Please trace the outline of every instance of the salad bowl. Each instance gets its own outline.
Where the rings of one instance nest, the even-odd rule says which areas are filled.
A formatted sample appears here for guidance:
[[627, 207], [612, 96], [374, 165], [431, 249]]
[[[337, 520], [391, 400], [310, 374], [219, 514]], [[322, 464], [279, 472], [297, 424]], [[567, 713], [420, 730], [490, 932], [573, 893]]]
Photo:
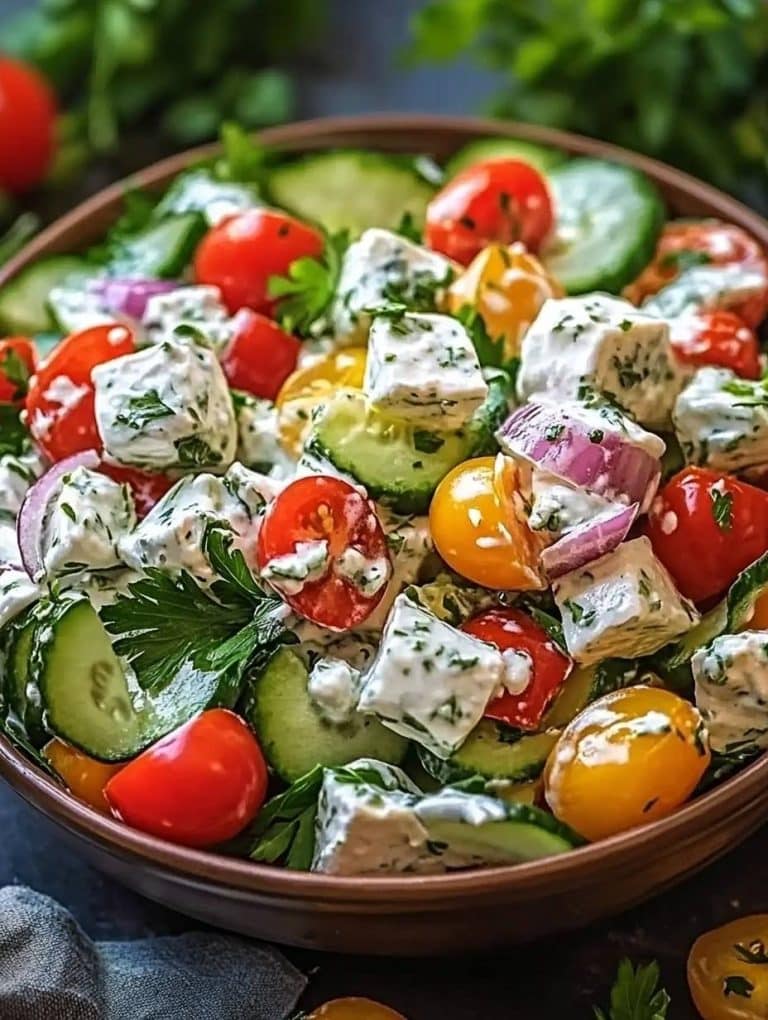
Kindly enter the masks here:
[[[288, 870], [171, 844], [102, 815], [74, 798], [0, 736], [0, 773], [22, 797], [60, 828], [61, 837], [98, 869], [146, 896], [200, 920], [241, 933], [308, 948], [353, 953], [420, 955], [467, 952], [467, 918], [472, 917], [473, 946], [479, 950], [495, 945], [526, 941], [577, 927], [634, 905], [696, 872], [748, 836], [768, 818], [768, 761], [763, 757], [732, 778], [663, 819], [555, 857], [517, 865], [438, 875], [345, 877]], [[312, 152], [343, 147], [387, 152], [422, 153], [444, 160], [468, 143], [489, 136], [517, 138], [636, 167], [656, 185], [671, 211], [677, 216], [716, 217], [743, 228], [768, 248], [768, 223], [734, 199], [668, 166], [601, 142], [532, 126], [473, 119], [393, 116], [330, 119], [291, 125], [262, 133], [263, 142], [286, 152]], [[187, 166], [215, 151], [210, 147], [174, 156], [95, 196], [50, 226], [0, 271], [1, 287], [38, 257], [81, 250], [98, 239], [120, 214], [127, 185], [161, 189]]]

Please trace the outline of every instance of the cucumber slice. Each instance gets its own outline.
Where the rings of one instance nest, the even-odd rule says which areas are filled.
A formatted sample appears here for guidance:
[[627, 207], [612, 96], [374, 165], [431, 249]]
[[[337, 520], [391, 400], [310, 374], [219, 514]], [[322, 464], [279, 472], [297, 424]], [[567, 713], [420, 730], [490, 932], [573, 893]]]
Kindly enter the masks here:
[[446, 760], [441, 760], [423, 747], [418, 748], [419, 758], [424, 769], [442, 784], [451, 784], [476, 776], [489, 780], [504, 780], [516, 783], [536, 778], [542, 772], [548, 756], [555, 745], [560, 734], [560, 730], [552, 730], [539, 733], [521, 735], [520, 731], [488, 719], [482, 719], [459, 750]]
[[305, 219], [314, 221], [332, 232], [347, 229], [355, 237], [371, 226], [395, 230], [405, 213], [409, 213], [417, 227], [423, 226], [427, 206], [436, 189], [419, 174], [412, 159], [386, 156], [377, 153], [353, 150], [341, 150], [309, 156], [281, 166], [272, 171], [267, 182], [267, 191], [272, 201]]
[[263, 204], [256, 185], [252, 184], [218, 180], [207, 168], [196, 168], [176, 177], [154, 210], [153, 219], [159, 219], [191, 212], [198, 212], [204, 215], [208, 224], [216, 224], [225, 216], [259, 206]]
[[146, 747], [208, 707], [233, 704], [240, 689], [233, 670], [223, 677], [193, 669], [183, 671], [158, 694], [141, 690], [133, 676], [125, 673], [108, 635], [89, 599], [75, 596], [63, 598], [54, 604], [42, 627], [36, 628], [30, 669], [41, 690], [46, 726], [54, 733], [98, 760], [116, 762], [132, 758]]
[[205, 219], [200, 212], [191, 212], [169, 217], [157, 223], [153, 223], [139, 232], [116, 241], [105, 268], [111, 275], [144, 278], [171, 278], [180, 276], [190, 263], [196, 247], [207, 228]]
[[507, 377], [503, 372], [489, 381], [489, 393], [485, 402], [462, 429], [439, 433], [417, 428], [404, 421], [386, 418], [371, 409], [360, 391], [342, 390], [319, 411], [308, 445], [309, 453], [328, 459], [340, 471], [350, 474], [365, 486], [372, 498], [382, 501], [399, 514], [425, 513], [435, 489], [444, 476], [457, 464], [471, 457], [493, 453], [496, 449], [494, 434], [507, 415]]
[[664, 220], [664, 207], [657, 190], [643, 174], [629, 167], [600, 160], [575, 159], [552, 171], [549, 180], [555, 202], [557, 218], [555, 240], [544, 256], [545, 265], [571, 295], [599, 290], [617, 293], [636, 276], [652, 257], [658, 235]]
[[522, 160], [545, 174], [566, 160], [566, 155], [562, 150], [521, 139], [498, 137], [491, 137], [471, 142], [460, 149], [446, 164], [446, 176], [450, 178], [477, 162], [488, 160], [509, 158]]
[[22, 724], [30, 742], [36, 747], [41, 747], [47, 740], [49, 736], [43, 722], [43, 708], [39, 690], [34, 680], [30, 679], [29, 665], [35, 629], [39, 622], [39, 615], [33, 607], [11, 625], [6, 655], [5, 695], [8, 707]]
[[22, 270], [0, 289], [0, 330], [8, 334], [30, 335], [55, 330], [55, 323], [47, 305], [48, 296], [52, 288], [74, 278], [92, 276], [94, 270], [80, 257], [68, 255], [56, 255], [41, 259]]
[[335, 726], [323, 720], [314, 707], [307, 692], [308, 671], [301, 658], [289, 648], [282, 648], [274, 655], [265, 669], [255, 680], [247, 702], [246, 717], [256, 731], [268, 762], [285, 781], [292, 782], [318, 765], [333, 767], [344, 765], [358, 758], [371, 758], [395, 765], [403, 761], [409, 742], [385, 727], [374, 717], [358, 715], [348, 724]]

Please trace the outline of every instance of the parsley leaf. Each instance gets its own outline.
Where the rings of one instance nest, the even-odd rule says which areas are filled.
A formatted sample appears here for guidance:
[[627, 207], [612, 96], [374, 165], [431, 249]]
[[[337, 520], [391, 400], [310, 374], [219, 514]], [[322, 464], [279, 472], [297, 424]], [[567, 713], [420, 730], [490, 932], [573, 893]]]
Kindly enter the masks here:
[[218, 464], [223, 459], [221, 452], [214, 451], [208, 443], [199, 436], [193, 435], [178, 439], [173, 443], [179, 458], [180, 465], [187, 467], [200, 467]]
[[115, 422], [128, 428], [138, 431], [144, 428], [153, 421], [174, 415], [174, 410], [164, 403], [160, 398], [157, 390], [151, 389], [145, 393], [128, 400], [125, 411], [121, 411], [115, 418]]
[[29, 444], [29, 435], [20, 418], [20, 409], [12, 404], [0, 404], [0, 456], [8, 454], [18, 456], [24, 452]]
[[26, 394], [31, 373], [27, 364], [12, 347], [8, 347], [0, 360], [0, 370], [7, 380], [16, 387], [12, 400], [18, 400]]
[[201, 547], [203, 554], [216, 574], [226, 582], [243, 597], [258, 599], [263, 596], [263, 591], [257, 583], [248, 567], [242, 552], [238, 549], [233, 549], [234, 539], [234, 531], [225, 522], [213, 520], [207, 523], [203, 532]]
[[703, 251], [692, 249], [679, 249], [679, 250], [667, 252], [662, 258], [659, 263], [660, 267], [674, 269], [680, 272], [692, 267], [709, 264], [712, 260], [709, 254]]
[[407, 209], [402, 215], [400, 220], [395, 230], [396, 233], [414, 243], [421, 244], [423, 239], [421, 229], [417, 226], [412, 213]]
[[660, 972], [658, 964], [655, 960], [647, 965], [639, 965], [635, 968], [628, 959], [623, 959], [619, 965], [617, 976], [611, 992], [611, 1003], [608, 1013], [596, 1007], [594, 1013], [596, 1020], [666, 1020], [670, 999], [665, 989], [658, 989]]
[[723, 994], [726, 998], [731, 995], [735, 995], [741, 997], [749, 999], [754, 991], [754, 984], [745, 977], [740, 975], [730, 975], [723, 978]]
[[443, 278], [437, 278], [431, 272], [419, 271], [406, 273], [401, 279], [393, 279], [388, 281], [383, 290], [383, 296], [386, 302], [403, 305], [411, 312], [425, 312], [430, 313], [438, 310], [438, 294], [450, 283], [454, 272], [449, 268]]
[[349, 235], [346, 230], [327, 235], [324, 252], [321, 258], [302, 257], [291, 263], [286, 276], [271, 276], [268, 286], [268, 296], [278, 299], [277, 316], [282, 328], [306, 337], [321, 322], [333, 299], [337, 287], [343, 255], [349, 245]]
[[732, 517], [733, 495], [729, 492], [723, 491], [713, 486], [710, 489], [710, 495], [712, 502], [712, 512], [715, 522], [720, 530], [725, 531], [730, 531], [732, 527]]
[[223, 152], [214, 162], [212, 168], [214, 177], [219, 181], [262, 184], [267, 170], [269, 158], [269, 150], [238, 124], [228, 122], [223, 124], [220, 131], [220, 139]]
[[483, 319], [476, 309], [469, 305], [465, 305], [459, 311], [456, 316], [465, 328], [471, 338], [481, 366], [488, 367], [502, 367], [504, 363], [504, 343], [503, 338], [493, 340], [488, 333]]

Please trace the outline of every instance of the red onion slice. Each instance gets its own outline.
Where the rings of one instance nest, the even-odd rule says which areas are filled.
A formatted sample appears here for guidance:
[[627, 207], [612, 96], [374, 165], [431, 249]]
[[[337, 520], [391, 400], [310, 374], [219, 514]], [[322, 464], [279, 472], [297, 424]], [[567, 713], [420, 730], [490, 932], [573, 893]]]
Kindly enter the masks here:
[[627, 536], [639, 512], [639, 507], [636, 503], [629, 506], [617, 506], [593, 519], [580, 525], [543, 550], [541, 556], [542, 564], [548, 576], [553, 579], [585, 565], [602, 556], [615, 550]]
[[36, 582], [44, 575], [44, 566], [42, 556], [42, 535], [45, 516], [48, 504], [62, 476], [78, 467], [94, 469], [100, 465], [100, 455], [94, 450], [89, 450], [74, 455], [54, 464], [26, 493], [17, 518], [17, 537], [23, 566], [31, 579]]
[[500, 446], [507, 453], [520, 457], [550, 473], [608, 499], [640, 504], [641, 513], [649, 508], [660, 479], [660, 460], [630, 441], [619, 431], [611, 430], [609, 421], [599, 430], [554, 404], [530, 403], [514, 411], [502, 426], [497, 435]]
[[88, 281], [88, 290], [98, 295], [103, 302], [105, 310], [126, 316], [140, 321], [143, 317], [149, 299], [155, 295], [169, 293], [180, 286], [176, 281], [136, 278], [117, 278], [101, 277]]

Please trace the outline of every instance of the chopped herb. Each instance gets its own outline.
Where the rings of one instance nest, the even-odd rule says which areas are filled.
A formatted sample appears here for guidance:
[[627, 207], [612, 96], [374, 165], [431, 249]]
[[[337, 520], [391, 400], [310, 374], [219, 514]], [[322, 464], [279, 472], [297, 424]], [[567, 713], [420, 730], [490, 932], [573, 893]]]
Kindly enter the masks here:
[[0, 359], [0, 370], [7, 380], [17, 388], [13, 395], [13, 400], [18, 400], [26, 394], [30, 373], [29, 367], [14, 348], [8, 347]]
[[416, 224], [412, 213], [407, 209], [402, 215], [396, 229], [396, 233], [410, 241], [419, 244], [422, 242], [422, 232]]
[[760, 965], [768, 964], [768, 954], [766, 951], [764, 942], [760, 939], [756, 939], [746, 945], [738, 943], [733, 946], [735, 954], [745, 963]]
[[413, 435], [413, 445], [419, 452], [428, 454], [437, 452], [444, 444], [445, 440], [434, 433], [427, 430], [416, 429]]
[[59, 505], [62, 512], [74, 522], [77, 520], [75, 512], [71, 505], [65, 502], [61, 502]]
[[710, 489], [710, 494], [712, 502], [712, 512], [714, 520], [720, 530], [725, 531], [730, 531], [732, 527], [732, 515], [733, 497], [732, 493], [725, 491], [721, 491], [713, 485]]
[[675, 269], [680, 272], [686, 269], [701, 265], [709, 264], [712, 260], [710, 255], [706, 252], [692, 249], [678, 249], [680, 250], [667, 252], [660, 260], [659, 265], [663, 268]]
[[723, 995], [727, 998], [730, 994], [749, 999], [754, 991], [754, 984], [746, 978], [740, 975], [730, 975], [723, 978]]
[[631, 320], [623, 319], [619, 324], [619, 329], [623, 332], [627, 332], [632, 329], [632, 324]]
[[195, 467], [206, 466], [220, 463], [222, 459], [222, 454], [214, 450], [200, 436], [187, 436], [175, 441], [174, 446], [178, 454], [180, 466], [189, 467]]
[[593, 609], [585, 612], [583, 606], [571, 599], [566, 599], [563, 604], [569, 611], [572, 621], [577, 625], [585, 627], [589, 627], [596, 620], [596, 611]]
[[278, 299], [277, 318], [286, 330], [304, 336], [309, 335], [320, 322], [330, 306], [336, 292], [343, 256], [349, 245], [348, 231], [342, 231], [327, 236], [323, 255], [319, 258], [302, 257], [292, 262], [286, 276], [271, 276], [268, 286], [268, 296]]
[[481, 366], [486, 367], [502, 367], [504, 363], [504, 345], [503, 338], [493, 339], [487, 331], [483, 318], [475, 308], [470, 305], [465, 305], [458, 312], [456, 316], [465, 328], [471, 339]]
[[151, 422], [175, 415], [175, 411], [161, 400], [156, 389], [152, 389], [136, 397], [131, 397], [127, 402], [126, 409], [118, 414], [115, 419], [115, 423], [137, 431], [145, 428]]
[[554, 442], [562, 436], [565, 431], [565, 424], [556, 424], [548, 427], [545, 432], [545, 438], [549, 441]]

